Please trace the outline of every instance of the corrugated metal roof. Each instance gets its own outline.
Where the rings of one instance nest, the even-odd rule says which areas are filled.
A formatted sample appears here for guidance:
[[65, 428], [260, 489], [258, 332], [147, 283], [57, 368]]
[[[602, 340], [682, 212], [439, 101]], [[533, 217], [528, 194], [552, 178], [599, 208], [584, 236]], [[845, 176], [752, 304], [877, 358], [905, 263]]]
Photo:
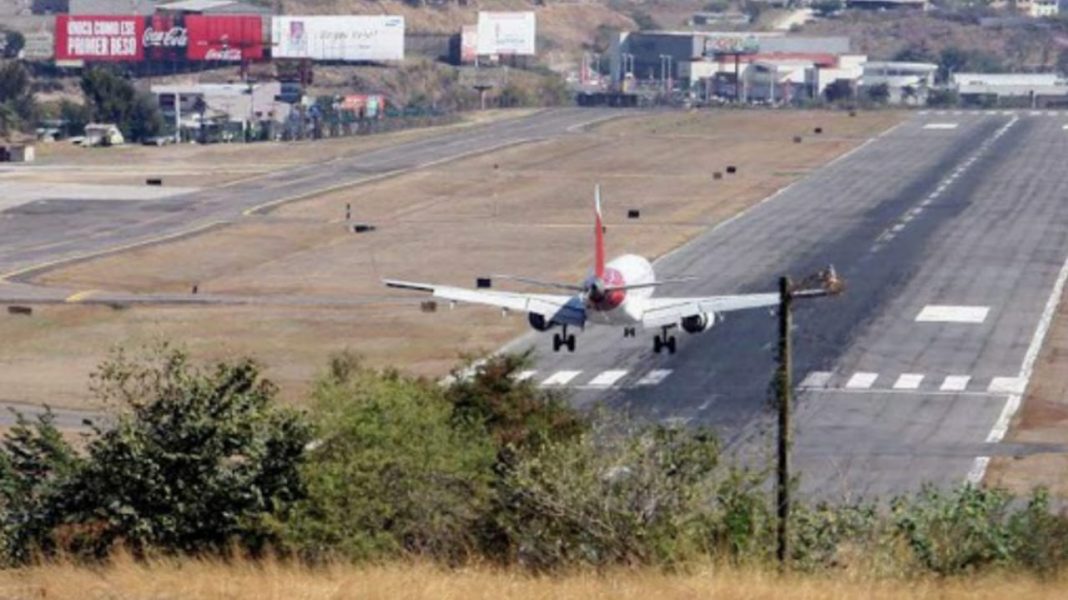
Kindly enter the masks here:
[[151, 0], [69, 0], [68, 13], [74, 15], [98, 15], [102, 16], [121, 15], [152, 15], [157, 4]]
[[179, 0], [179, 1], [160, 4], [157, 8], [176, 11], [199, 11], [208, 10], [230, 4], [235, 0]]

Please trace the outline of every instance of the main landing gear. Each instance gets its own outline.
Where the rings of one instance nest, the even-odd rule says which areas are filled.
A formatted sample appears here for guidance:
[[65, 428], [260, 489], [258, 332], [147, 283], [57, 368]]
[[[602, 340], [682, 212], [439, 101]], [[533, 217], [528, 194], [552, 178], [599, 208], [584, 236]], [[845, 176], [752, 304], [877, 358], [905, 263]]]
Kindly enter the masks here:
[[575, 336], [567, 333], [567, 327], [565, 324], [562, 328], [562, 333], [554, 333], [553, 340], [553, 348], [554, 352], [559, 352], [561, 347], [566, 346], [569, 352], [574, 352], [576, 343]]
[[664, 327], [661, 334], [654, 337], [654, 353], [660, 354], [665, 347], [670, 355], [676, 353], [676, 338], [668, 333], [669, 329], [668, 327]]
[[636, 327], [624, 327], [623, 332], [624, 338], [631, 338], [636, 337]]

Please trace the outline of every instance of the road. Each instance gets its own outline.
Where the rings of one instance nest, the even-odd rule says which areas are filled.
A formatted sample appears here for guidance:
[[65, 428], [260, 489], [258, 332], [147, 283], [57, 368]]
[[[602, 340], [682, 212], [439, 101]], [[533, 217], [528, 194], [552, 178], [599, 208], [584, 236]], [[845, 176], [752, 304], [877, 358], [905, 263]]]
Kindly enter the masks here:
[[[659, 278], [693, 275], [697, 281], [661, 289], [658, 294], [679, 296], [774, 290], [780, 274], [805, 275], [833, 263], [848, 285], [841, 297], [799, 303], [796, 312], [794, 378], [799, 383], [795, 455], [803, 492], [839, 498], [884, 496], [916, 489], [925, 482], [949, 485], [981, 480], [990, 455], [1006, 451], [996, 446], [1018, 406], [1068, 270], [1068, 211], [1064, 207], [1068, 175], [1061, 162], [1068, 151], [1068, 114], [997, 111], [919, 114], [734, 219], [706, 233], [655, 263]], [[579, 334], [577, 352], [553, 354], [548, 336], [525, 336], [510, 347], [536, 347], [536, 370], [522, 374], [544, 385], [572, 387], [578, 404], [601, 402], [648, 418], [714, 426], [733, 448], [766, 452], [773, 429], [768, 401], [776, 348], [776, 320], [766, 311], [733, 314], [705, 335], [679, 334], [679, 351], [673, 356], [652, 354], [651, 334], [625, 340], [619, 330], [591, 328]]]

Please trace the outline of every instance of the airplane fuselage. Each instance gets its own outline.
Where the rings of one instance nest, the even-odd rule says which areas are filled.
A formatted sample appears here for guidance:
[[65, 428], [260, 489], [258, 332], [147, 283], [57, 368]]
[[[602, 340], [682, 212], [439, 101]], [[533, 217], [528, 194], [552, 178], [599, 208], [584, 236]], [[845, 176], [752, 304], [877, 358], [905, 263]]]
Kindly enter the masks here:
[[[597, 300], [586, 298], [587, 320], [592, 323], [606, 325], [629, 326], [640, 323], [645, 306], [645, 300], [653, 295], [655, 287], [644, 287], [634, 289], [606, 291], [604, 297]], [[615, 287], [649, 284], [655, 281], [654, 268], [648, 260], [641, 256], [629, 254], [620, 256], [607, 263], [602, 281], [606, 286]], [[587, 278], [586, 285], [590, 284], [595, 277], [591, 275]]]

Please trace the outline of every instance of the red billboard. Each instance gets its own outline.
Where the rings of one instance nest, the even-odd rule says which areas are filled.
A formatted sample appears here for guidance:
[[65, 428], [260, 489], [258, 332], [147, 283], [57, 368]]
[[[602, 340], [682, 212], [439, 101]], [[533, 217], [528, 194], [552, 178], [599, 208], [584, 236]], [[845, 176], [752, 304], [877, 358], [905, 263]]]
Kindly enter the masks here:
[[188, 44], [188, 36], [187, 31], [180, 21], [171, 16], [163, 15], [157, 15], [146, 18], [142, 41], [146, 60], [180, 60], [185, 58]]
[[145, 27], [144, 18], [140, 16], [109, 16], [67, 15], [56, 15], [55, 42], [55, 57], [57, 61], [72, 60], [97, 61], [139, 61], [143, 59], [143, 46], [141, 42]]
[[188, 60], [227, 61], [258, 60], [264, 57], [264, 34], [261, 16], [239, 15], [209, 16], [199, 15], [186, 15], [185, 22], [189, 39], [187, 54]]

